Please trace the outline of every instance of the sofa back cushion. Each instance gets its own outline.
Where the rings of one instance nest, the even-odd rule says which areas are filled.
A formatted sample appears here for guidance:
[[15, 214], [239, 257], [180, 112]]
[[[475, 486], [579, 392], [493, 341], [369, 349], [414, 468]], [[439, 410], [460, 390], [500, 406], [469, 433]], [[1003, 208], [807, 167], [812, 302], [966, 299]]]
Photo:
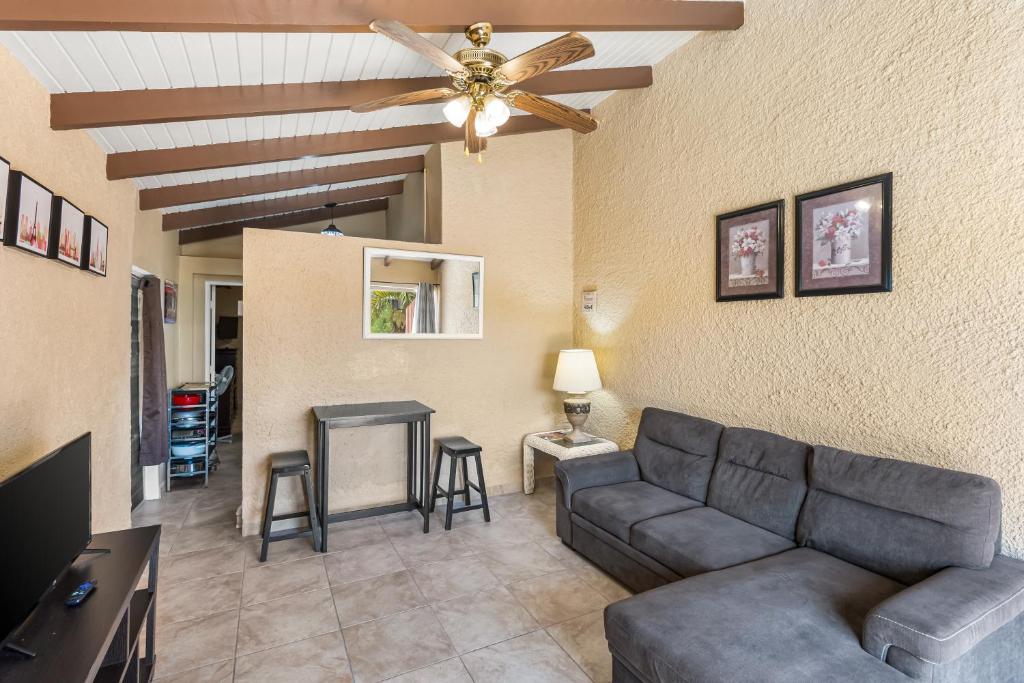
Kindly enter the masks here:
[[706, 499], [708, 486], [717, 452], [719, 439], [724, 427], [715, 422], [674, 412], [647, 407], [642, 414], [634, 451], [643, 480], [703, 503]]
[[816, 445], [811, 459], [809, 491], [798, 522], [797, 543], [822, 551], [906, 584], [915, 583], [946, 567], [953, 566], [976, 569], [987, 568], [993, 559], [1000, 528], [1001, 496], [999, 484], [986, 477], [896, 460], [867, 456]]
[[789, 539], [795, 539], [797, 519], [807, 491], [806, 475], [810, 445], [771, 433], [747, 428], [725, 428], [721, 437], [718, 456], [708, 489], [707, 504], [725, 513]]

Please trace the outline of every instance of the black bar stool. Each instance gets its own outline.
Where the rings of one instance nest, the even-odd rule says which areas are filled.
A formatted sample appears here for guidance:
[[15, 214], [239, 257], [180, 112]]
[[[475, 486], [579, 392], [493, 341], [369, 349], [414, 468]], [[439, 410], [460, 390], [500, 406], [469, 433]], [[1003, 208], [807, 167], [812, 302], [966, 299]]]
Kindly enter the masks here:
[[[430, 512], [434, 511], [438, 493], [447, 499], [445, 530], [451, 530], [453, 514], [480, 509], [482, 508], [485, 522], [490, 522], [489, 510], [481, 459], [481, 447], [460, 436], [437, 438], [438, 450], [431, 490]], [[450, 467], [447, 490], [441, 489], [439, 485], [442, 455], [449, 455]], [[473, 485], [469, 479], [468, 458], [475, 458], [478, 483]], [[455, 490], [456, 470], [461, 462], [463, 489]], [[481, 503], [471, 506], [470, 488], [480, 493]], [[456, 495], [462, 495], [464, 505], [454, 510], [454, 500]]]
[[[314, 550], [319, 551], [321, 542], [321, 530], [314, 502], [308, 453], [304, 449], [271, 455], [271, 474], [263, 523], [261, 551], [259, 561], [266, 562], [269, 543], [300, 536], [312, 532]], [[301, 476], [308, 510], [274, 516], [274, 510], [278, 481], [280, 477]], [[297, 529], [272, 533], [272, 522], [297, 517], [308, 517], [309, 529]]]

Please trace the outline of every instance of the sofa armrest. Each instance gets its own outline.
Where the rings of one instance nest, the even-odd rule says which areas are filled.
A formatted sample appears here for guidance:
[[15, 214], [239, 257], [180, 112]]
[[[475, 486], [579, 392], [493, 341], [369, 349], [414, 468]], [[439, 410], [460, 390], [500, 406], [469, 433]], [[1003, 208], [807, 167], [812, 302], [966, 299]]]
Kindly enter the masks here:
[[640, 480], [640, 476], [638, 464], [631, 450], [601, 454], [556, 462], [555, 472], [562, 489], [563, 501], [565, 508], [570, 509], [573, 494], [581, 489]]
[[864, 622], [862, 640], [864, 649], [884, 662], [890, 646], [896, 646], [931, 664], [944, 664], [955, 660], [966, 653], [982, 640], [1024, 612], [1024, 562], [997, 554], [988, 569], [948, 568], [890, 597], [871, 610]]

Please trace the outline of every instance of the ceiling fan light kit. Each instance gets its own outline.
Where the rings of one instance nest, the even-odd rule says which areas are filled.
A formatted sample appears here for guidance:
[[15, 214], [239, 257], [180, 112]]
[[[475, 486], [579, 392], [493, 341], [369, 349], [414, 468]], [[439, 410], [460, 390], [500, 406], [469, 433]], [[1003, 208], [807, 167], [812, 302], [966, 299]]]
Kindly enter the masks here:
[[489, 22], [478, 22], [466, 28], [465, 34], [473, 46], [450, 55], [402, 23], [391, 20], [375, 20], [369, 24], [372, 30], [393, 40], [416, 52], [446, 72], [452, 81], [452, 87], [417, 91], [371, 101], [351, 108], [356, 112], [371, 112], [390, 107], [448, 99], [443, 111], [446, 120], [455, 126], [465, 128], [465, 155], [476, 154], [480, 161], [487, 146], [487, 138], [497, 133], [499, 128], [509, 120], [513, 107], [581, 133], [588, 133], [597, 129], [597, 121], [587, 113], [540, 96], [517, 90], [509, 90], [512, 86], [556, 68], [592, 57], [595, 53], [592, 43], [584, 36], [573, 31], [511, 59], [488, 47], [494, 31]]

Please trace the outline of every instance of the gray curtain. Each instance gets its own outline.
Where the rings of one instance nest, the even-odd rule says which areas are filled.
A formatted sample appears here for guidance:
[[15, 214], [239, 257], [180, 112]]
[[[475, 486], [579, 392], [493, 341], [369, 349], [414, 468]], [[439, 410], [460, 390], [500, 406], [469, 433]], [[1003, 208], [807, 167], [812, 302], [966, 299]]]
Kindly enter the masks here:
[[429, 283], [418, 283], [415, 303], [414, 328], [415, 333], [438, 333], [437, 297], [438, 285]]
[[141, 281], [143, 300], [141, 321], [142, 325], [142, 404], [140, 450], [139, 455], [140, 463], [147, 466], [162, 464], [168, 457], [166, 359], [164, 340], [162, 302], [162, 288], [159, 278], [148, 276]]

